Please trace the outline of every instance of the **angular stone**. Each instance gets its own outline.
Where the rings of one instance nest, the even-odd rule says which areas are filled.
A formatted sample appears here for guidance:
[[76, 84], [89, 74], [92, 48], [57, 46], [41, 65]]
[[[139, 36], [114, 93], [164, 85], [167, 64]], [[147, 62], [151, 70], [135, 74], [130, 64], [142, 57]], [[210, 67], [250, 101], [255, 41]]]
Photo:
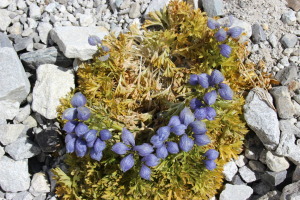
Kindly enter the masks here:
[[88, 14], [81, 14], [79, 18], [80, 27], [81, 26], [86, 27], [91, 26], [94, 22], [94, 17], [92, 15]]
[[[246, 103], [244, 106], [244, 116], [246, 121], [250, 128], [254, 131], [266, 148], [270, 150], [274, 150], [277, 146], [279, 142], [280, 133], [279, 128], [279, 124], [276, 113], [270, 106], [271, 102], [273, 101], [271, 95], [266, 91], [260, 88], [255, 89], [257, 90], [251, 90], [248, 95], [246, 99]], [[263, 94], [268, 100], [262, 100], [262, 96], [258, 94]]]
[[281, 19], [283, 22], [284, 23], [288, 25], [293, 25], [295, 24], [297, 19], [296, 18], [295, 12], [293, 11], [289, 11], [283, 14]]
[[223, 168], [223, 173], [225, 177], [226, 180], [228, 181], [232, 181], [232, 179], [234, 176], [238, 171], [238, 169], [234, 161], [229, 161], [231, 162], [226, 163]]
[[266, 171], [261, 177], [262, 179], [272, 185], [272, 186], [276, 186], [283, 182], [286, 178], [287, 174], [287, 171], [285, 170], [283, 171], [278, 172], [274, 172]]
[[295, 11], [299, 11], [300, 9], [300, 1], [298, 0], [286, 0], [287, 2], [287, 6], [291, 8]]
[[52, 64], [56, 65], [60, 67], [72, 67], [72, 63], [73, 63], [72, 59], [65, 57], [63, 53], [57, 48], [59, 47], [48, 47], [50, 48], [41, 49], [36, 51], [24, 53], [25, 54], [21, 54], [20, 58], [24, 65], [25, 66], [35, 70], [36, 69], [41, 65], [46, 64]]
[[46, 194], [41, 194], [35, 197], [34, 198], [33, 200], [46, 200]]
[[271, 191], [269, 192], [263, 196], [257, 199], [258, 200], [278, 200], [280, 198], [281, 192], [274, 190], [275, 191]]
[[34, 197], [29, 192], [25, 191], [18, 193], [11, 199], [14, 200], [33, 200]]
[[292, 118], [295, 113], [295, 112], [291, 99], [288, 89], [286, 86], [278, 86], [280, 87], [275, 87], [270, 90], [270, 92], [275, 100], [275, 104], [277, 111], [279, 117], [283, 119], [287, 119]]
[[5, 152], [3, 147], [1, 145], [0, 147], [0, 159], [4, 156]]
[[140, 12], [141, 7], [139, 3], [137, 2], [136, 2], [132, 4], [131, 5], [129, 13], [129, 17], [133, 19], [136, 18], [137, 18], [141, 15]]
[[39, 154], [41, 151], [41, 150], [36, 144], [31, 141], [26, 137], [21, 137], [14, 142], [10, 144], [5, 147], [5, 151], [14, 159], [17, 160], [21, 160], [32, 157]]
[[238, 167], [242, 167], [246, 165], [248, 161], [246, 157], [243, 155], [239, 155], [237, 160], [235, 160], [235, 162]]
[[232, 181], [231, 181], [233, 185], [246, 185], [246, 184], [237, 173], [232, 179]]
[[5, 8], [9, 6], [10, 3], [11, 5], [12, 1], [13, 0], [1, 0], [0, 3], [0, 8]]
[[19, 112], [14, 119], [17, 123], [23, 122], [30, 114], [31, 112], [30, 104], [28, 104], [22, 108], [21, 107]]
[[251, 147], [246, 149], [245, 152], [246, 159], [247, 158], [251, 160], [258, 160], [261, 150], [255, 146], [252, 147], [251, 145]]
[[8, 124], [6, 125], [0, 125], [0, 142], [4, 145], [8, 145], [16, 141], [19, 136], [26, 130], [27, 130], [25, 126], [22, 124]]
[[0, 103], [0, 120], [12, 120], [19, 112], [20, 103], [14, 100], [1, 100]]
[[204, 9], [204, 10], [207, 14], [210, 17], [219, 16], [224, 14], [223, 8], [224, 10], [224, 5], [222, 0], [202, 0], [202, 5]]
[[300, 166], [297, 166], [293, 173], [292, 177], [292, 181], [295, 182], [300, 181]]
[[25, 126], [26, 124], [26, 126], [28, 129], [32, 128], [37, 127], [37, 121], [31, 116], [29, 116], [22, 122]]
[[260, 182], [255, 184], [253, 187], [254, 192], [260, 195], [264, 195], [265, 194], [271, 190], [271, 186], [269, 184], [262, 181]]
[[53, 119], [57, 117], [56, 107], [60, 104], [59, 99], [66, 96], [71, 90], [71, 89], [75, 87], [74, 82], [74, 75], [70, 69], [62, 68], [55, 65], [49, 64], [45, 64], [40, 66], [37, 70], [37, 80], [33, 89], [33, 97], [32, 108], [34, 111], [39, 113], [48, 119]]
[[296, 200], [300, 199], [300, 181], [293, 183], [288, 185], [283, 188], [282, 193], [280, 197], [280, 200]]
[[293, 34], [288, 33], [284, 35], [281, 39], [281, 44], [282, 44], [284, 48], [293, 48], [296, 44], [298, 40], [297, 36]]
[[41, 10], [39, 6], [36, 5], [38, 4], [33, 3], [29, 5], [29, 14], [30, 18], [37, 19], [39, 19], [41, 16]]
[[12, 43], [9, 39], [6, 34], [2, 33], [0, 33], [0, 48], [7, 47], [13, 48], [12, 44], [10, 43]]
[[246, 200], [252, 195], [253, 191], [254, 190], [250, 187], [245, 185], [236, 185], [226, 184], [225, 187], [225, 189], [221, 192], [219, 200]]
[[266, 155], [266, 163], [269, 169], [275, 172], [279, 172], [288, 169], [290, 165], [289, 166], [289, 162], [283, 157], [280, 157], [275, 155], [270, 151], [268, 151]]
[[98, 47], [89, 45], [88, 41], [88, 37], [91, 35], [96, 35], [101, 39], [103, 39], [108, 33], [107, 29], [104, 28], [99, 26], [100, 27], [75, 27], [69, 26], [67, 27], [57, 27], [53, 29], [50, 31], [51, 39], [58, 44], [60, 50], [63, 52], [66, 57], [71, 58], [78, 58], [81, 60], [86, 60], [91, 59], [94, 54], [96, 53]]
[[27, 159], [18, 161], [16, 161], [6, 156], [3, 156], [0, 160], [0, 185], [3, 190], [7, 192], [13, 192], [24, 191], [28, 189], [29, 189], [30, 183], [30, 175], [28, 172], [28, 161]]
[[47, 44], [48, 38], [50, 38], [50, 37], [49, 33], [52, 28], [52, 25], [50, 23], [44, 22], [40, 22], [37, 28], [37, 30], [39, 34], [39, 36], [41, 40], [44, 44]]
[[295, 126], [290, 120], [280, 120], [279, 123], [280, 130], [283, 132], [288, 132], [296, 136], [296, 137], [300, 137], [300, 129]]
[[27, 37], [18, 39], [15, 40], [16, 44], [15, 43], [14, 48], [17, 52], [28, 48], [31, 45], [33, 45], [33, 38], [29, 37]]
[[278, 81], [280, 81], [282, 85], [288, 85], [291, 81], [296, 79], [297, 77], [297, 67], [295, 66], [288, 66], [290, 67], [286, 67], [278, 72], [275, 77]]
[[249, 161], [249, 166], [253, 171], [260, 172], [264, 172], [266, 168], [265, 165], [258, 161], [252, 160]]
[[35, 196], [37, 196], [41, 194], [42, 193], [46, 193], [50, 192], [50, 186], [46, 177], [44, 173], [40, 172], [34, 174], [32, 179], [31, 184], [29, 191]]
[[[147, 16], [149, 13], [150, 12], [158, 11], [162, 9], [166, 6], [167, 6], [170, 0], [152, 0], [148, 6], [148, 7], [144, 15], [144, 16], [148, 17]], [[120, 6], [122, 7], [124, 3]], [[123, 1], [125, 2], [127, 0]]]
[[54, 152], [61, 148], [62, 146], [62, 142], [61, 137], [57, 130], [55, 129], [51, 129], [51, 127], [45, 130], [44, 130], [36, 135], [36, 141], [44, 153], [45, 152]]
[[266, 41], [266, 35], [263, 29], [260, 25], [256, 23], [257, 24], [252, 25], [252, 40], [254, 44], [258, 44], [259, 42]]
[[0, 31], [6, 31], [7, 27], [9, 26], [11, 22], [11, 18], [8, 16], [12, 13], [11, 12], [6, 10], [7, 9], [0, 9]]
[[257, 180], [257, 176], [256, 176], [255, 172], [253, 172], [248, 166], [244, 166], [239, 169], [239, 173], [242, 178], [246, 183], [250, 183], [255, 181]]

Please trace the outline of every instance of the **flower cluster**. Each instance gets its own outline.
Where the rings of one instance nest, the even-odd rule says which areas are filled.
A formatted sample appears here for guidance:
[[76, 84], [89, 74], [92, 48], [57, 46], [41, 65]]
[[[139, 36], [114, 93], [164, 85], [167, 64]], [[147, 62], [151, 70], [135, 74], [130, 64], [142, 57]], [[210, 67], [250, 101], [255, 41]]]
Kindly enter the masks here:
[[101, 56], [98, 58], [100, 61], [104, 61], [108, 60], [108, 59], [110, 56], [110, 54], [106, 52], [109, 52], [110, 49], [107, 46], [103, 45], [101, 40], [98, 36], [94, 35], [91, 35], [90, 37], [89, 35], [88, 42], [91, 46], [95, 46], [100, 45], [102, 50], [102, 51], [106, 53], [105, 55]]
[[101, 160], [103, 155], [102, 152], [106, 147], [106, 143], [103, 141], [110, 139], [112, 136], [109, 130], [105, 129], [100, 131], [98, 138], [97, 134], [98, 130], [89, 129], [87, 125], [82, 121], [88, 120], [91, 114], [90, 109], [84, 106], [87, 102], [85, 97], [82, 93], [78, 92], [72, 97], [71, 102], [73, 108], [69, 108], [64, 111], [63, 116], [62, 114], [63, 119], [70, 120], [64, 125], [63, 130], [67, 132], [67, 134], [65, 138], [66, 148], [67, 153], [71, 153], [75, 152], [78, 157], [84, 157], [90, 149], [89, 153], [92, 159], [99, 161]]
[[208, 160], [204, 160], [205, 165], [208, 170], [212, 170], [216, 168], [216, 163], [213, 161], [219, 157], [219, 152], [213, 149], [209, 149], [204, 155], [207, 159]]
[[[214, 30], [217, 29], [217, 31], [214, 36], [216, 40], [220, 42], [224, 42], [228, 37], [228, 36], [232, 38], [238, 38], [241, 34], [243, 32], [243, 28], [242, 28], [238, 26], [230, 28], [226, 28], [231, 26], [233, 22], [232, 15], [230, 18], [229, 16], [230, 22], [230, 24], [222, 25], [220, 24], [216, 21], [212, 19], [208, 19], [207, 25], [210, 29]], [[221, 55], [225, 57], [229, 58], [229, 57], [231, 53], [231, 48], [229, 45], [225, 44], [220, 44], [222, 45], [219, 45]]]

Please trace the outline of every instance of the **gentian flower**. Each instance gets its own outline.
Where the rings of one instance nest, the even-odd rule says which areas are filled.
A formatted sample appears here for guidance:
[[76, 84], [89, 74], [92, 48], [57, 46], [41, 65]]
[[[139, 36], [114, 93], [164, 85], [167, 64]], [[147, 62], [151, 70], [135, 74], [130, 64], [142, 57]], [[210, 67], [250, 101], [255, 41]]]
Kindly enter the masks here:
[[95, 46], [99, 44], [103, 44], [102, 43], [99, 37], [94, 35], [92, 35], [88, 37], [88, 42], [91, 46]]
[[79, 122], [75, 121], [69, 121], [64, 125], [63, 130], [66, 131], [68, 133], [76, 132], [75, 131], [75, 129]]
[[65, 110], [62, 115], [62, 119], [65, 119], [70, 121], [73, 120], [77, 118], [77, 109], [75, 108], [69, 108]]
[[78, 137], [80, 137], [87, 133], [89, 130], [88, 126], [85, 124], [81, 122], [79, 123], [78, 124], [75, 129], [75, 132]]
[[97, 137], [97, 131], [92, 129], [93, 130], [90, 130], [83, 135], [85, 136], [83, 136], [87, 143], [89, 143], [93, 141], [96, 141]]
[[209, 28], [213, 30], [220, 27], [220, 24], [216, 21], [212, 19], [208, 19], [207, 25], [208, 27]]
[[164, 127], [160, 127], [156, 132], [159, 137], [160, 140], [163, 141], [167, 140], [170, 134], [170, 127], [168, 126], [162, 126]]
[[112, 138], [112, 135], [110, 131], [106, 129], [104, 129], [100, 131], [100, 139], [103, 141], [108, 140]]
[[204, 106], [199, 99], [195, 98], [193, 98], [190, 102], [190, 107], [193, 111], [194, 110], [203, 106]]
[[210, 105], [214, 104], [217, 98], [217, 93], [214, 89], [213, 91], [209, 92], [206, 93], [203, 98], [205, 103], [209, 105]]
[[106, 54], [106, 55], [99, 57], [98, 59], [103, 62], [108, 60], [110, 56], [110, 54]]
[[193, 136], [195, 139], [194, 138], [194, 143], [199, 146], [203, 146], [210, 143], [211, 141], [207, 135], [203, 134], [199, 135], [197, 134], [193, 134]]
[[168, 152], [172, 154], [175, 154], [179, 153], [179, 148], [177, 143], [173, 142], [167, 142], [167, 148]]
[[137, 145], [133, 147], [133, 151], [134, 150], [138, 152], [140, 156], [144, 156], [143, 157], [148, 155], [152, 153], [154, 151], [153, 147], [149, 144], [147, 143], [145, 143], [141, 145]]
[[212, 160], [204, 160], [205, 167], [209, 170], [211, 171], [215, 169], [216, 167], [216, 163]]
[[243, 28], [242, 28], [238, 26], [236, 27], [230, 28], [227, 32], [227, 34], [233, 38], [238, 38], [241, 34], [243, 32]]
[[125, 128], [123, 128], [121, 137], [123, 142], [124, 142], [124, 144], [135, 146], [135, 141], [134, 136], [130, 131]]
[[198, 76], [198, 82], [203, 88], [207, 88], [209, 87], [210, 77], [208, 74], [204, 73], [203, 73], [199, 75]]
[[187, 126], [192, 122], [194, 121], [195, 117], [191, 110], [189, 109], [191, 108], [185, 107], [180, 113], [179, 117], [182, 124], [186, 125]]
[[161, 147], [163, 144], [165, 142], [160, 140], [158, 135], [153, 135], [150, 140], [151, 143], [157, 148]]
[[150, 154], [142, 158], [142, 160], [146, 165], [150, 167], [154, 167], [158, 165], [160, 163], [160, 159], [158, 158], [153, 154]]
[[95, 160], [100, 161], [102, 159], [103, 155], [102, 151], [97, 152], [97, 150], [96, 152], [94, 148], [92, 148], [90, 152], [90, 157]]
[[218, 92], [222, 99], [223, 98], [225, 100], [232, 100], [233, 98], [233, 92], [230, 87], [226, 84], [224, 83], [220, 83], [219, 86]]
[[211, 121], [212, 119], [213, 121], [216, 116], [216, 112], [214, 108], [210, 107], [205, 107], [206, 111], [206, 115], [207, 113], [206, 118], [206, 119], [210, 120]]
[[126, 156], [121, 160], [120, 165], [120, 167], [123, 172], [125, 172], [132, 168], [134, 165], [134, 161], [133, 154], [130, 154]]
[[93, 148], [96, 152], [100, 152], [101, 151], [102, 152], [106, 147], [106, 143], [99, 138], [97, 139], [96, 140], [94, 144]]
[[162, 145], [162, 146], [156, 149], [156, 156], [159, 158], [163, 158], [163, 159], [167, 157], [168, 155], [168, 151], [165, 145]]
[[75, 152], [78, 157], [83, 157], [85, 156], [87, 152], [87, 148], [86, 141], [85, 141], [80, 138], [78, 138], [75, 143]]
[[190, 124], [190, 127], [192, 127], [192, 130], [194, 134], [201, 135], [206, 133], [207, 132], [206, 125], [204, 122], [196, 120], [197, 121], [195, 121]]
[[187, 129], [187, 126], [183, 124], [182, 124], [172, 127], [170, 131], [177, 135], [178, 136], [185, 134], [185, 130]]
[[109, 47], [103, 45], [102, 48], [102, 49], [104, 52], [108, 52], [110, 50]]
[[226, 40], [227, 36], [227, 34], [225, 30], [223, 29], [221, 29], [217, 31], [214, 36], [215, 37], [217, 41], [222, 42]]
[[219, 152], [214, 149], [211, 149], [207, 150], [205, 154], [203, 155], [207, 157], [207, 159], [212, 160], [214, 160], [218, 158], [219, 156]]
[[75, 149], [75, 145], [77, 138], [77, 136], [75, 134], [71, 133], [69, 133], [65, 138], [66, 148], [66, 152], [69, 153], [73, 153]]
[[202, 120], [206, 119], [207, 114], [206, 113], [206, 108], [204, 107], [200, 108], [195, 109], [195, 110], [194, 114], [196, 119], [198, 120]]
[[225, 57], [229, 58], [231, 53], [231, 47], [229, 45], [225, 44], [220, 44], [222, 45], [219, 45], [221, 55]]
[[210, 84], [212, 86], [217, 85], [222, 82], [224, 81], [224, 77], [220, 71], [218, 70], [214, 70], [211, 75], [211, 79]]
[[189, 136], [185, 134], [180, 138], [179, 145], [180, 149], [183, 151], [187, 152], [189, 151], [193, 148], [194, 142], [191, 138], [187, 137]]
[[75, 93], [71, 100], [71, 103], [73, 107], [81, 107], [85, 105], [87, 101], [85, 96], [80, 92], [76, 92], [78, 93]]
[[173, 127], [181, 124], [179, 117], [180, 116], [172, 116], [170, 120], [169, 121], [168, 126]]
[[146, 166], [147, 165], [142, 164], [142, 165], [139, 175], [140, 173], [141, 178], [148, 180], [150, 180], [151, 176], [151, 169]]
[[194, 86], [198, 84], [198, 75], [194, 74], [192, 74], [190, 75], [189, 84], [193, 86]]
[[130, 148], [123, 143], [121, 142], [119, 142], [115, 144], [112, 146], [112, 151], [120, 155], [122, 155], [126, 154], [129, 149], [130, 151]]
[[90, 117], [91, 113], [89, 108], [85, 107], [78, 107], [77, 110], [77, 118], [80, 120], [88, 120]]

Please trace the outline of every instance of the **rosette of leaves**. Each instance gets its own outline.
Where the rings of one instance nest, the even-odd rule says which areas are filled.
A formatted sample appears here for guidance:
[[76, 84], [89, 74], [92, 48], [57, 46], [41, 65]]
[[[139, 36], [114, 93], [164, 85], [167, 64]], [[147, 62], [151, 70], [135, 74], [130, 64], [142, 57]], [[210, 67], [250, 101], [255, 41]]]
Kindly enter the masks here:
[[[208, 146], [194, 148], [188, 152], [181, 152], [175, 155], [169, 156], [156, 167], [152, 168], [151, 181], [140, 178], [139, 173], [140, 166], [138, 163], [131, 169], [124, 173], [119, 169], [120, 158], [111, 152], [104, 153], [102, 160], [98, 162], [86, 157], [80, 159], [73, 155], [68, 155], [65, 161], [69, 167], [66, 173], [56, 167], [54, 171], [58, 185], [55, 192], [62, 199], [208, 199], [216, 194], [222, 186], [223, 178], [222, 172], [224, 164], [241, 153], [244, 136], [247, 132], [245, 123], [242, 118], [243, 94], [245, 90], [260, 84], [267, 88], [269, 82], [260, 75], [256, 75], [254, 65], [243, 63], [248, 54], [245, 44], [239, 44], [237, 38], [227, 38], [226, 43], [232, 50], [229, 58], [225, 57], [220, 54], [219, 42], [214, 37], [216, 30], [212, 30], [207, 27], [207, 16], [199, 10], [193, 10], [191, 6], [181, 1], [171, 1], [166, 9], [149, 14], [150, 20], [146, 21], [142, 28], [131, 26], [130, 31], [117, 37], [113, 34], [106, 37], [100, 44], [108, 48], [100, 47], [92, 62], [85, 63], [78, 71], [78, 90], [84, 94], [88, 100], [87, 105], [92, 111], [91, 117], [86, 123], [90, 129], [102, 130], [107, 129], [112, 130], [113, 138], [117, 142], [123, 126], [133, 132], [138, 143], [148, 142], [158, 128], [166, 125], [168, 120], [174, 115], [178, 115], [181, 110], [194, 98], [203, 98], [206, 93], [211, 92], [213, 88], [192, 87], [187, 84], [191, 74], [211, 73], [214, 69], [219, 69], [224, 76], [227, 84], [231, 87], [235, 94], [234, 99], [229, 101], [219, 99], [212, 107], [217, 111], [217, 116], [213, 121], [205, 120], [211, 142]], [[216, 160], [217, 168], [212, 171], [206, 169], [203, 163], [205, 159], [204, 154], [209, 149], [215, 149], [220, 153], [220, 157]], [[64, 99], [58, 111], [61, 112], [70, 106], [68, 100]], [[108, 54], [108, 60], [99, 59]], [[107, 150], [113, 145], [108, 143]]]

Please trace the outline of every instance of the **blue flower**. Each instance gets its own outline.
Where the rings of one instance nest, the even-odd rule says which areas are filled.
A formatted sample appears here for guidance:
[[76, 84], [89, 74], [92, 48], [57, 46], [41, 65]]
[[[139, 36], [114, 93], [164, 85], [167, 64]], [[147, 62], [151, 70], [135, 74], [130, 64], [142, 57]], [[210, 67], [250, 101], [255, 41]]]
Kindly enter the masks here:
[[208, 19], [207, 25], [208, 27], [209, 28], [213, 30], [220, 27], [220, 24], [216, 21], [212, 19]]
[[196, 74], [192, 74], [190, 75], [189, 84], [193, 86], [194, 86], [198, 84], [198, 76]]
[[192, 122], [194, 121], [195, 117], [191, 110], [189, 109], [191, 108], [185, 107], [180, 113], [179, 117], [182, 124], [186, 125], [187, 126]]
[[66, 148], [66, 152], [69, 153], [73, 153], [75, 149], [75, 145], [77, 138], [77, 136], [75, 134], [71, 133], [69, 135], [68, 133], [66, 137], [65, 138]]
[[137, 145], [133, 147], [133, 151], [134, 150], [138, 152], [140, 156], [146, 156], [150, 154], [154, 151], [153, 147], [149, 144], [147, 143], [145, 143], [141, 145]]
[[190, 128], [191, 126], [192, 128], [193, 133], [198, 135], [199, 133], [199, 135], [204, 134], [207, 132], [206, 125], [204, 122], [196, 120], [197, 121], [195, 121], [190, 124]]
[[134, 165], [134, 161], [133, 154], [130, 154], [126, 156], [121, 160], [120, 165], [120, 167], [123, 172], [125, 172], [132, 168]]
[[67, 133], [71, 133], [74, 132], [76, 127], [78, 123], [77, 121], [69, 121], [64, 125], [63, 130], [66, 131]]
[[205, 167], [209, 170], [211, 171], [215, 169], [216, 167], [216, 163], [212, 160], [204, 160]]
[[223, 29], [221, 29], [217, 31], [214, 36], [215, 37], [217, 41], [222, 42], [226, 40], [227, 36], [227, 34], [225, 30]]
[[77, 118], [80, 120], [88, 120], [90, 118], [91, 112], [89, 108], [85, 107], [78, 107], [77, 110]]
[[110, 56], [110, 54], [106, 54], [106, 55], [99, 57], [98, 59], [103, 62], [108, 60]]
[[168, 155], [168, 151], [165, 145], [162, 145], [162, 146], [156, 149], [156, 156], [159, 158], [163, 158], [163, 159], [167, 157]]
[[193, 147], [194, 143], [194, 141], [185, 134], [180, 138], [179, 145], [179, 146], [181, 150], [186, 152], [190, 151]]
[[238, 38], [241, 34], [243, 32], [243, 28], [242, 28], [238, 26], [236, 27], [230, 28], [227, 32], [227, 34], [231, 36], [233, 38]]
[[206, 108], [204, 107], [196, 109], [195, 110], [194, 114], [196, 119], [198, 120], [202, 120], [206, 119], [207, 114], [206, 113]]
[[224, 83], [220, 83], [219, 86], [218, 92], [222, 99], [223, 98], [225, 100], [232, 100], [233, 98], [233, 92], [230, 87], [226, 84]]
[[91, 143], [91, 142], [96, 140], [97, 138], [97, 131], [92, 129], [93, 130], [89, 130], [87, 133], [83, 134], [85, 135], [83, 136], [87, 143]]
[[157, 148], [161, 147], [163, 144], [165, 142], [160, 140], [158, 135], [153, 135], [150, 140], [151, 143]]
[[211, 75], [210, 85], [213, 86], [218, 84], [224, 81], [224, 77], [220, 71], [218, 70], [214, 70]]
[[82, 136], [89, 131], [89, 129], [87, 125], [81, 122], [79, 123], [78, 124], [75, 129], [75, 132], [79, 138], [80, 137]]
[[156, 132], [159, 137], [160, 140], [163, 141], [167, 140], [170, 134], [170, 127], [168, 126], [162, 126], [164, 127], [160, 127]]
[[174, 154], [180, 153], [179, 152], [179, 148], [177, 143], [173, 142], [169, 142], [165, 143], [167, 144], [167, 149], [169, 153]]
[[104, 129], [100, 131], [100, 136], [101, 140], [106, 141], [104, 140], [108, 140], [112, 138], [112, 135], [110, 131], [106, 129]]
[[112, 151], [120, 155], [122, 155], [126, 154], [129, 149], [130, 151], [130, 148], [123, 143], [121, 142], [119, 142], [115, 144], [112, 146]]
[[220, 44], [222, 45], [219, 45], [221, 55], [225, 57], [229, 58], [231, 53], [231, 47], [229, 45], [225, 44]]
[[97, 139], [96, 140], [93, 147], [96, 152], [98, 152], [103, 151], [106, 147], [106, 143], [99, 138]]
[[75, 143], [75, 152], [78, 157], [82, 157], [86, 155], [87, 151], [87, 148], [86, 141], [85, 141], [80, 138], [78, 138]]
[[88, 37], [88, 42], [91, 46], [95, 46], [99, 44], [103, 44], [102, 43], [99, 37], [94, 35], [92, 35]]
[[185, 130], [187, 129], [187, 126], [183, 124], [182, 124], [172, 127], [170, 131], [177, 135], [178, 136], [185, 134]]
[[203, 73], [199, 75], [198, 76], [198, 82], [203, 88], [207, 88], [209, 87], [210, 77], [208, 74], [204, 73]]
[[102, 159], [103, 155], [102, 151], [97, 152], [93, 147], [90, 152], [90, 157], [95, 160], [100, 161]]
[[193, 98], [190, 102], [190, 107], [193, 111], [194, 110], [203, 106], [204, 106], [200, 100], [196, 98]]
[[214, 108], [210, 107], [206, 107], [205, 110], [206, 108], [206, 115], [207, 113], [206, 119], [210, 120], [211, 121], [212, 119], [213, 121], [216, 116], [216, 112]]
[[135, 145], [135, 141], [134, 136], [130, 131], [125, 128], [123, 128], [121, 137], [123, 142], [128, 145], [136, 146]]
[[199, 135], [197, 134], [193, 134], [193, 136], [195, 139], [194, 138], [194, 143], [199, 146], [203, 146], [210, 143], [211, 141], [207, 135], [203, 134]]
[[210, 160], [214, 160], [218, 158], [219, 156], [219, 152], [214, 149], [209, 149], [209, 151], [208, 149], [204, 155], [205, 156]]
[[206, 104], [210, 105], [214, 104], [217, 98], [217, 92], [214, 90], [210, 92], [208, 92], [204, 95], [203, 99]]
[[103, 45], [102, 48], [102, 49], [104, 52], [108, 52], [110, 50], [109, 47]]
[[71, 103], [73, 107], [81, 107], [85, 105], [87, 101], [85, 96], [80, 92], [76, 92], [78, 93], [75, 93], [71, 100]]
[[153, 154], [150, 154], [142, 158], [142, 160], [146, 165], [150, 167], [154, 167], [158, 165], [160, 163], [160, 159], [158, 158]]
[[180, 116], [172, 116], [170, 120], [169, 121], [168, 126], [173, 127], [181, 124], [179, 117]]
[[77, 138], [76, 134], [72, 133], [70, 133], [66, 135], [65, 139], [65, 143], [67, 143], [74, 138], [77, 139]]
[[69, 108], [65, 110], [62, 115], [62, 119], [65, 119], [70, 121], [73, 120], [77, 118], [77, 109], [75, 108]]
[[140, 170], [140, 173], [139, 173], [141, 177], [142, 178], [148, 180], [150, 180], [151, 176], [151, 169], [146, 166], [147, 165], [142, 164], [142, 166]]

